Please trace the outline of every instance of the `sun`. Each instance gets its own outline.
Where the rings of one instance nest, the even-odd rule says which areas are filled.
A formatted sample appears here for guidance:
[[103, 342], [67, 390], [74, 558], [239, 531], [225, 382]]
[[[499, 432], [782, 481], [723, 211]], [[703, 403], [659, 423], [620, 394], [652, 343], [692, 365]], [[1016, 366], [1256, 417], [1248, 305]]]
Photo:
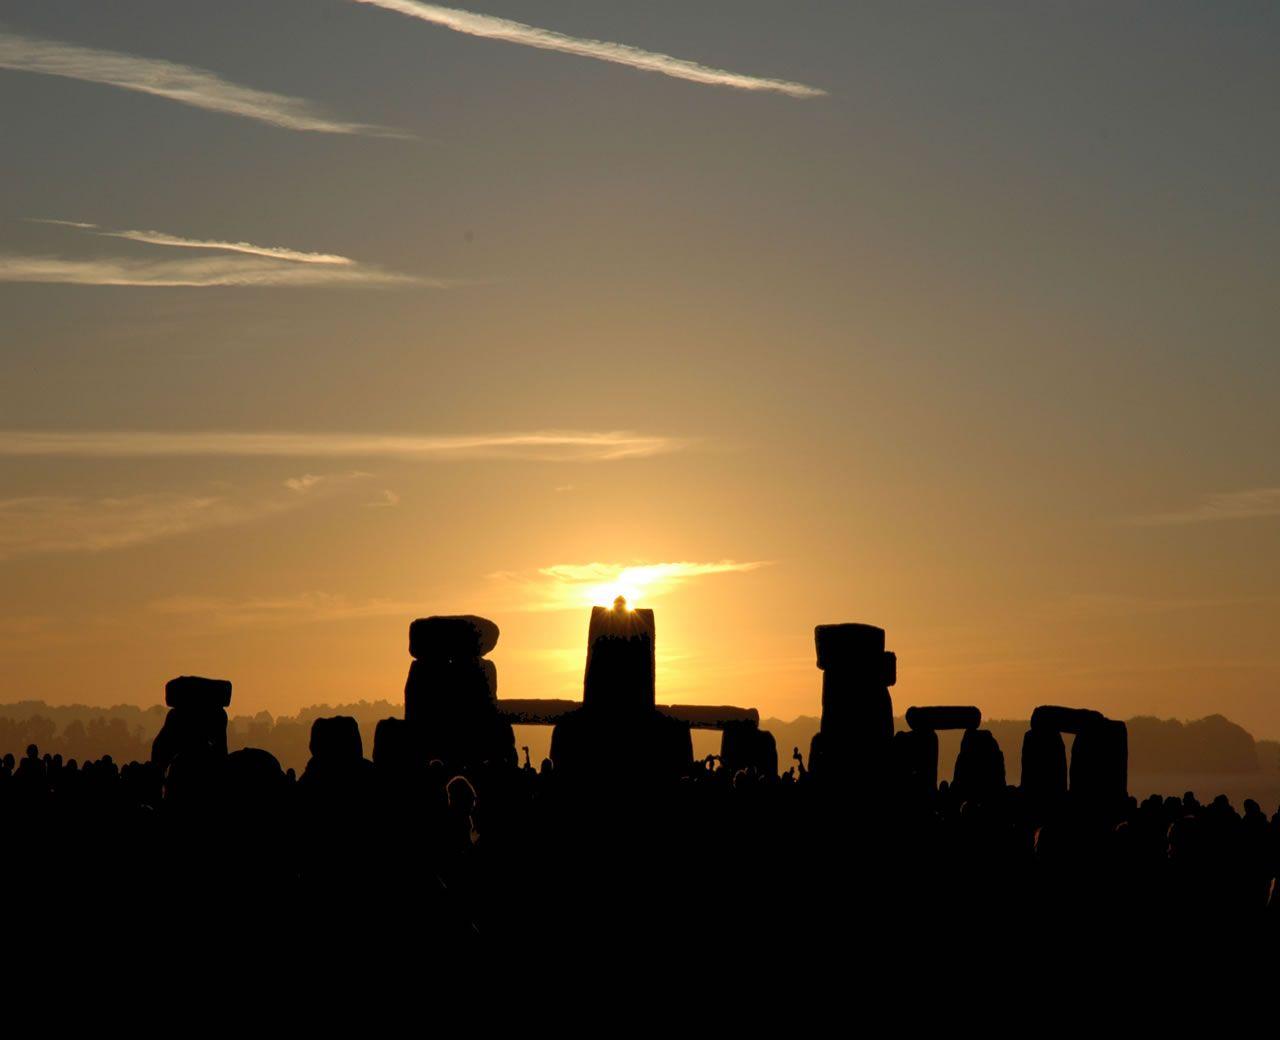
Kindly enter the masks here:
[[634, 609], [636, 604], [643, 598], [647, 587], [657, 579], [657, 575], [650, 573], [653, 568], [639, 567], [628, 567], [623, 569], [610, 581], [588, 587], [586, 598], [591, 606], [613, 606], [619, 597], [625, 599], [628, 609]]

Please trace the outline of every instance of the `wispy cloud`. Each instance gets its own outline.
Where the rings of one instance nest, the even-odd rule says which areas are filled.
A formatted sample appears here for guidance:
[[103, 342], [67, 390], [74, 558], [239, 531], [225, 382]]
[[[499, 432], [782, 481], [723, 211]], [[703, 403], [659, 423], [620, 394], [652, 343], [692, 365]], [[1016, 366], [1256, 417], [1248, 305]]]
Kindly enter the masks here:
[[235, 599], [231, 598], [191, 596], [169, 597], [149, 603], [149, 609], [160, 614], [197, 618], [225, 628], [284, 626], [391, 616], [413, 617], [421, 612], [422, 604], [384, 599], [350, 600], [343, 595], [321, 592], [308, 592], [290, 596]]
[[557, 564], [542, 568], [533, 573], [501, 572], [491, 575], [491, 579], [516, 591], [519, 602], [514, 608], [534, 611], [580, 609], [586, 606], [611, 604], [620, 594], [633, 606], [668, 593], [689, 581], [715, 575], [751, 572], [769, 565], [769, 561], [720, 560], [712, 562], [679, 561], [641, 564], [594, 563], [580, 564]]
[[281, 247], [262, 246], [247, 242], [190, 239], [158, 231], [148, 230], [98, 231], [104, 237], [118, 238], [155, 245], [189, 249], [221, 251], [239, 253], [298, 263], [332, 265], [354, 265], [355, 261], [342, 255], [304, 252]]
[[1220, 521], [1280, 516], [1280, 488], [1262, 488], [1215, 494], [1207, 496], [1200, 502], [1183, 510], [1139, 516], [1130, 518], [1129, 523], [1139, 526], [1172, 526], [1196, 524]]
[[100, 551], [126, 548], [168, 537], [212, 528], [232, 526], [261, 518], [288, 507], [281, 501], [240, 502], [221, 496], [161, 492], [106, 498], [87, 498], [67, 496], [30, 496], [0, 500], [0, 560], [33, 553], [65, 551]]
[[0, 457], [152, 458], [214, 456], [304, 458], [382, 458], [409, 461], [502, 458], [548, 461], [604, 461], [650, 456], [679, 449], [683, 444], [672, 438], [621, 431], [599, 432], [573, 431], [426, 436], [336, 433], [254, 432], [124, 432], [0, 431]]
[[298, 489], [286, 482], [285, 489], [247, 491], [224, 487], [210, 492], [163, 491], [104, 497], [37, 495], [0, 499], [0, 560], [36, 553], [117, 550], [202, 531], [246, 524], [291, 511], [349, 488], [365, 474], [354, 473], [304, 478]]
[[366, 503], [366, 506], [370, 508], [394, 508], [399, 506], [401, 502], [401, 496], [395, 491], [388, 489], [384, 489], [377, 498]]
[[167, 61], [31, 37], [0, 31], [0, 68], [80, 80], [162, 97], [190, 106], [242, 117], [297, 131], [378, 136], [406, 136], [387, 128], [339, 120], [328, 116], [307, 100], [237, 85], [208, 71]]
[[155, 288], [266, 287], [392, 288], [403, 287], [452, 288], [462, 283], [454, 280], [421, 277], [392, 272], [370, 265], [341, 266], [312, 263], [279, 263], [265, 258], [229, 257], [153, 260], [126, 258], [68, 259], [64, 258], [0, 254], [0, 282]]
[[255, 286], [381, 288], [412, 286], [446, 289], [463, 283], [456, 280], [423, 277], [393, 272], [340, 255], [302, 251], [284, 247], [259, 245], [251, 242], [196, 239], [153, 230], [109, 230], [88, 222], [28, 217], [31, 223], [55, 225], [159, 247], [231, 253], [235, 256], [152, 260], [132, 258], [94, 258], [85, 260], [0, 254], [0, 281], [113, 286], [161, 287], [238, 287]]
[[464, 34], [591, 58], [699, 83], [747, 90], [776, 92], [797, 98], [810, 98], [825, 95], [824, 90], [795, 82], [745, 75], [618, 43], [571, 36], [506, 19], [413, 0], [355, 0], [399, 13]]

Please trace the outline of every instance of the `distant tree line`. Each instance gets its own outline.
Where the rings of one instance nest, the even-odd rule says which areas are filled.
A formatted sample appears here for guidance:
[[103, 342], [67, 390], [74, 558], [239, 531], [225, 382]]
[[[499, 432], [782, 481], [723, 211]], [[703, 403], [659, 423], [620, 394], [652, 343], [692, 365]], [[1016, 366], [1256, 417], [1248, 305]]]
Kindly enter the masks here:
[[[152, 742], [164, 721], [165, 707], [50, 705], [36, 700], [0, 706], [0, 753], [20, 754], [29, 744], [81, 761], [109, 755], [119, 763], [149, 759]], [[1144, 716], [1128, 719], [1131, 774], [1218, 774], [1280, 773], [1280, 741], [1255, 740], [1246, 730], [1219, 714], [1188, 722]], [[347, 715], [357, 718], [365, 745], [365, 757], [371, 756], [373, 731], [379, 719], [402, 716], [402, 705], [385, 700], [313, 705], [293, 715], [274, 716], [267, 712], [232, 717], [228, 732], [229, 748], [258, 747], [273, 753], [284, 767], [301, 771], [308, 759], [311, 724], [318, 716]], [[790, 721], [766, 719], [760, 724], [776, 736], [783, 768], [788, 767], [791, 747], [806, 749], [819, 724], [816, 717], [802, 716]], [[995, 735], [1005, 753], [1010, 782], [1017, 782], [1020, 745], [1028, 724], [1021, 720], [991, 720], [984, 723]], [[517, 726], [517, 743], [529, 745], [534, 766], [546, 752], [550, 730]], [[940, 762], [944, 779], [958, 750], [960, 733], [941, 733]], [[699, 753], [713, 749], [715, 734], [699, 734]]]

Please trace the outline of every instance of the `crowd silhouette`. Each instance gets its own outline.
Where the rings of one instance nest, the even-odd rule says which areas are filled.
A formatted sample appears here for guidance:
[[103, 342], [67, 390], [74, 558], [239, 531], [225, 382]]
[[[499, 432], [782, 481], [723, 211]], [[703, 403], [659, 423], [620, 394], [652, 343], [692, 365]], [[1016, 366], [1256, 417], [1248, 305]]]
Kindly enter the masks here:
[[[902, 937], [927, 926], [1029, 921], [1073, 934], [1122, 922], [1196, 921], [1257, 926], [1280, 920], [1280, 818], [1248, 799], [1239, 811], [1223, 796], [1203, 804], [1193, 796], [1134, 798], [1127, 793], [1125, 725], [1093, 711], [1046, 706], [1036, 710], [1022, 744], [1021, 784], [1007, 784], [1004, 753], [974, 706], [912, 706], [903, 732], [893, 732], [894, 656], [884, 649], [884, 630], [868, 625], [818, 626], [815, 637], [822, 676], [822, 724], [810, 748], [793, 748], [782, 772], [773, 738], [747, 709], [665, 709], [654, 698], [654, 615], [618, 604], [592, 612], [582, 704], [498, 700], [493, 651], [498, 627], [475, 617], [434, 617], [413, 622], [404, 717], [380, 721], [369, 749], [355, 719], [339, 715], [313, 721], [308, 764], [299, 775], [259, 748], [226, 749], [231, 683], [184, 675], [166, 687], [168, 713], [147, 761], [69, 760], [34, 745], [0, 760], [0, 818], [4, 819], [6, 892], [21, 893], [32, 912], [71, 907], [104, 925], [143, 906], [154, 920], [228, 912], [262, 914], [315, 934], [411, 934], [444, 950], [465, 943], [525, 942], [527, 914], [537, 911], [547, 938], [670, 945], [694, 922], [743, 952], [768, 950], [770, 942], [827, 942], [847, 928]], [[555, 722], [550, 756], [538, 764], [517, 752], [511, 720]], [[938, 731], [964, 731], [953, 778], [938, 782]], [[722, 753], [694, 759], [690, 726], [720, 728]]]

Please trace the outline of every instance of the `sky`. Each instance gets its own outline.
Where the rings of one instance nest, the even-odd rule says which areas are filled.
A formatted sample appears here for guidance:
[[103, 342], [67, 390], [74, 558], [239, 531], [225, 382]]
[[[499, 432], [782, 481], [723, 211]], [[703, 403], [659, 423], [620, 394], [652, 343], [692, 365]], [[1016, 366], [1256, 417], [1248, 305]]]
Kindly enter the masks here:
[[782, 719], [820, 711], [813, 625], [855, 620], [883, 625], [900, 664], [894, 704], [977, 703], [988, 717], [1023, 717], [1040, 702], [1094, 707], [1119, 717], [1227, 715], [1261, 737], [1280, 737], [1280, 194], [1280, 8], [1271, 3], [1048, 3], [480, 0], [463, 9], [403, 0], [0, 1], [0, 701], [157, 704], [167, 678], [188, 672], [232, 679], [234, 714], [402, 695], [411, 618], [469, 611], [497, 621], [500, 697], [580, 697], [589, 607], [622, 590], [657, 614], [659, 701], [749, 705]]

